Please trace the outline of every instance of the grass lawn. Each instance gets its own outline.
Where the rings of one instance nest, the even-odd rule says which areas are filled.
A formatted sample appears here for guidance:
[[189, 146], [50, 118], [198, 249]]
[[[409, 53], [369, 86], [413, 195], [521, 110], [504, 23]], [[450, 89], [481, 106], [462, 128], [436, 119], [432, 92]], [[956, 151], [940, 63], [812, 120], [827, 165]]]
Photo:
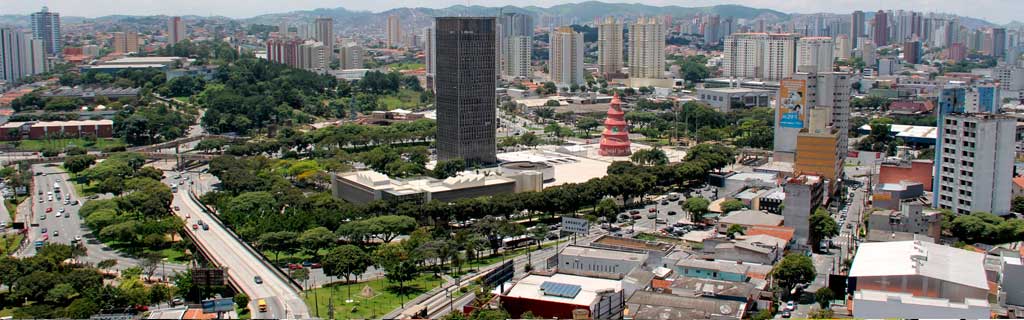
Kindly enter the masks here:
[[417, 63], [403, 62], [405, 63], [400, 63], [390, 64], [386, 66], [394, 71], [409, 70], [416, 70], [425, 68], [425, 64], [421, 63]]
[[16, 308], [2, 308], [4, 309], [0, 309], [0, 317], [12, 317], [14, 313], [15, 309]]
[[18, 143], [17, 149], [23, 151], [33, 151], [38, 152], [45, 148], [53, 148], [63, 150], [66, 146], [71, 145], [81, 146], [93, 150], [101, 150], [108, 147], [123, 146], [127, 146], [120, 138], [106, 139], [94, 139], [70, 138], [68, 139], [56, 139], [34, 140], [23, 140]]
[[16, 197], [16, 198], [12, 200], [4, 200], [4, 204], [9, 213], [10, 217], [10, 221], [15, 221], [16, 212], [18, 203], [21, 203], [27, 196]]
[[179, 101], [179, 102], [188, 103], [189, 97], [187, 96], [182, 96], [178, 97], [173, 97], [173, 99]]
[[[563, 239], [553, 243], [542, 244], [541, 249], [537, 249], [535, 245], [528, 248], [525, 247], [509, 251], [495, 255], [482, 258], [463, 264], [460, 271], [453, 272], [448, 275], [452, 276], [462, 276], [474, 270], [484, 267], [506, 260], [513, 259], [518, 256], [525, 255], [531, 252], [551, 247], [557, 244], [559, 245], [570, 240], [566, 239]], [[534, 264], [540, 264], [541, 260], [537, 259], [531, 262]], [[488, 249], [484, 252], [490, 252]]]
[[[333, 301], [334, 313], [334, 319], [375, 319], [402, 305], [403, 301], [407, 301], [444, 283], [442, 280], [428, 273], [424, 273], [412, 281], [406, 282], [404, 293], [400, 291], [397, 283], [393, 284], [384, 279], [380, 279], [354, 284], [339, 284], [311, 290], [305, 292], [304, 300], [311, 310], [313, 316], [324, 318], [328, 318], [328, 302]], [[369, 286], [373, 291], [373, 297], [365, 297], [360, 294], [365, 286]], [[345, 303], [350, 288], [353, 303]]]
[[25, 236], [19, 233], [13, 233], [15, 234], [10, 234], [0, 237], [0, 255], [8, 255], [12, 252], [18, 248], [18, 246], [24, 237]]
[[400, 108], [412, 108], [421, 105], [420, 96], [422, 93], [406, 89], [401, 89], [400, 91], [394, 94], [379, 97], [378, 102], [386, 107], [387, 110], [392, 110]]

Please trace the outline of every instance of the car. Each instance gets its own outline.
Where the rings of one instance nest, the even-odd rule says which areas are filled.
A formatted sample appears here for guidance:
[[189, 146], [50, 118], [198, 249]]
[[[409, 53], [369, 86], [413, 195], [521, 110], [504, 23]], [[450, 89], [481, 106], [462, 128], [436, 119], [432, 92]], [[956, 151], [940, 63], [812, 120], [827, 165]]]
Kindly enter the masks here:
[[175, 298], [171, 301], [171, 305], [173, 306], [180, 305], [184, 303], [184, 300], [181, 298]]
[[656, 208], [652, 207], [653, 208], [649, 208], [648, 211], [649, 213], [653, 213], [657, 211]]
[[43, 192], [40, 188], [40, 191], [39, 189], [37, 195], [42, 195], [43, 193]]
[[302, 262], [303, 267], [310, 267], [312, 266], [312, 262], [307, 261], [303, 261], [305, 262]]
[[62, 179], [58, 178], [57, 177], [56, 182], [62, 182]]
[[292, 270], [296, 270], [304, 268], [303, 267], [302, 265], [294, 263], [291, 263], [287, 265], [288, 269]]
[[48, 232], [48, 229], [44, 227], [45, 228], [41, 228], [41, 233], [44, 234]]
[[75, 236], [74, 239], [76, 241], [81, 241], [82, 239], [82, 237], [80, 236]]
[[259, 276], [255, 276], [254, 278], [254, 282], [257, 284], [262, 284], [263, 282], [262, 278]]
[[59, 230], [54, 230], [53, 235], [55, 237], [59, 236]]
[[679, 205], [683, 205], [685, 204], [685, 200], [679, 200], [678, 203]]
[[668, 211], [667, 214], [670, 215], [675, 215], [678, 213], [675, 211]]
[[52, 207], [47, 207], [49, 208], [46, 208], [45, 212], [48, 213], [49, 213], [53, 211]]
[[559, 238], [559, 234], [556, 232], [550, 232], [546, 237], [547, 240], [555, 240]]
[[46, 220], [46, 215], [44, 214], [40, 216], [40, 220]]
[[193, 224], [192, 226], [193, 230], [198, 230], [199, 227], [198, 224]]
[[180, 211], [180, 207], [178, 206], [174, 206], [174, 210], [176, 211]]
[[628, 213], [630, 213], [630, 215], [638, 215], [639, 213], [639, 211], [637, 210], [632, 210]]
[[651, 213], [653, 214], [648, 214], [647, 217], [649, 219], [655, 219], [657, 218], [657, 214]]
[[53, 196], [48, 196], [47, 199], [47, 201], [53, 201]]
[[54, 195], [53, 194], [53, 192], [51, 191], [47, 191], [47, 195], [50, 196]]
[[310, 267], [315, 269], [322, 268], [322, 264], [318, 263], [312, 263]]
[[655, 218], [655, 223], [660, 224], [667, 224], [667, 220], [666, 219], [658, 218], [656, 220]]
[[65, 205], [69, 205], [70, 203], [70, 201], [68, 200], [64, 200], [63, 203]]
[[94, 200], [99, 198], [99, 195], [95, 195], [95, 194], [90, 196], [86, 199]]
[[77, 200], [73, 200], [70, 205], [78, 205], [79, 203], [79, 201]]
[[204, 231], [209, 230], [209, 226], [208, 224], [204, 224], [203, 223], [202, 228]]
[[70, 200], [71, 197], [70, 194], [66, 194], [65, 196], [65, 200]]
[[846, 227], [847, 229], [851, 229], [851, 230], [853, 229], [853, 225], [851, 224], [847, 224]]
[[790, 318], [792, 317], [792, 313], [789, 311], [784, 311], [781, 313], [781, 317], [784, 318]]
[[791, 300], [791, 301], [786, 302], [784, 309], [786, 311], [792, 311], [796, 310], [796, 306], [795, 302]]
[[665, 200], [662, 200], [660, 204], [664, 206], [669, 205], [669, 201]]
[[39, 199], [38, 197], [38, 202], [41, 203], [45, 202], [44, 201], [44, 199], [40, 197]]
[[65, 212], [65, 208], [61, 207], [61, 209], [60, 207], [58, 211], [59, 213], [63, 213]]
[[43, 234], [42, 239], [45, 241], [49, 239], [49, 235], [47, 234]]
[[62, 216], [62, 212], [58, 212], [55, 216], [55, 217], [60, 218]]
[[642, 216], [638, 214], [634, 215], [633, 216], [632, 214], [631, 219], [636, 220], [638, 220], [642, 218]]

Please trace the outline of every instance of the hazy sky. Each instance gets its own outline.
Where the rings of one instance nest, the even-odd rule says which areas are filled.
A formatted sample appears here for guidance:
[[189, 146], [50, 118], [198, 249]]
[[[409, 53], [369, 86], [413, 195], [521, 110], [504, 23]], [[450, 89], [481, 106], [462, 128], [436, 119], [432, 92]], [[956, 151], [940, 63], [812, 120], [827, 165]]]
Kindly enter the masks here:
[[[92, 17], [114, 14], [145, 15], [165, 14], [170, 15], [220, 15], [237, 18], [251, 17], [255, 15], [321, 8], [343, 7], [354, 10], [381, 11], [397, 7], [445, 7], [457, 4], [467, 4], [488, 6], [513, 5], [523, 6], [527, 5], [548, 6], [561, 3], [580, 2], [576, 0], [369, 0], [154, 0], [0, 0], [0, 14], [24, 14], [37, 11], [43, 4], [64, 15]], [[643, 3], [653, 5], [704, 6], [718, 4], [742, 4], [747, 6], [773, 9], [785, 12], [809, 13], [822, 12], [848, 13], [854, 10], [903, 9], [956, 13], [967, 16], [983, 18], [996, 23], [1005, 23], [1015, 20], [1024, 21], [1024, 0], [740, 0], [603, 0], [609, 2]]]

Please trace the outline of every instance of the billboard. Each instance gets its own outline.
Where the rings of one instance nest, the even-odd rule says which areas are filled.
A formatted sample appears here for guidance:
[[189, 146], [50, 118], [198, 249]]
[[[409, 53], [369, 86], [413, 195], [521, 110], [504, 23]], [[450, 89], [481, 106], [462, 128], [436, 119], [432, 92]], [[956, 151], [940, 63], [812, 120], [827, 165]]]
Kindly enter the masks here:
[[589, 223], [586, 219], [567, 217], [563, 216], [561, 223], [561, 230], [567, 232], [586, 235], [589, 234], [589, 230], [590, 228]]
[[787, 128], [803, 128], [804, 124], [807, 105], [806, 106], [807, 99], [806, 94], [807, 88], [805, 80], [801, 80], [785, 79], [780, 82], [778, 109], [778, 114], [780, 127]]

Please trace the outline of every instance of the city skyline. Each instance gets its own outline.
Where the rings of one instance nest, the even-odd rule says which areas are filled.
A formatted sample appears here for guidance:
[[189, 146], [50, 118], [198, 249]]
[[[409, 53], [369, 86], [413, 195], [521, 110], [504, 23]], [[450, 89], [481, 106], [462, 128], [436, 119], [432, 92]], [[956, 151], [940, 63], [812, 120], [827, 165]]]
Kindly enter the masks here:
[[[114, 0], [98, 0], [86, 3], [68, 0], [59, 0], [44, 2], [2, 0], [3, 6], [9, 14], [29, 14], [36, 11], [42, 6], [49, 6], [51, 11], [74, 13], [66, 15], [90, 18], [115, 14], [134, 15], [181, 15], [222, 16], [239, 19], [263, 15], [327, 8], [343, 7], [347, 10], [381, 12], [397, 8], [415, 7], [444, 8], [456, 5], [467, 5], [466, 1], [438, 0], [425, 4], [421, 1], [399, 0], [372, 2], [301, 0], [284, 2], [261, 0], [230, 0], [213, 2], [194, 0], [184, 0], [171, 2], [148, 0], [138, 1], [128, 4]], [[655, 6], [699, 7], [730, 4], [801, 14], [824, 13], [847, 14], [856, 10], [871, 12], [879, 10], [918, 10], [949, 13], [983, 19], [993, 23], [1002, 24], [1024, 20], [1024, 17], [1016, 16], [1014, 8], [1019, 2], [1011, 0], [944, 1], [940, 3], [930, 0], [912, 0], [897, 2], [874, 0], [838, 0], [825, 2], [809, 0], [783, 1], [777, 0], [749, 0], [745, 1], [727, 0], [685, 0], [681, 1], [661, 0], [636, 1], [630, 0], [603, 0], [607, 3], [638, 3]], [[467, 4], [489, 7], [511, 5], [523, 7], [532, 6], [547, 8], [555, 5], [584, 2], [560, 0], [549, 1], [533, 0], [512, 1], [508, 0], [489, 0], [491, 1], [471, 2]]]

